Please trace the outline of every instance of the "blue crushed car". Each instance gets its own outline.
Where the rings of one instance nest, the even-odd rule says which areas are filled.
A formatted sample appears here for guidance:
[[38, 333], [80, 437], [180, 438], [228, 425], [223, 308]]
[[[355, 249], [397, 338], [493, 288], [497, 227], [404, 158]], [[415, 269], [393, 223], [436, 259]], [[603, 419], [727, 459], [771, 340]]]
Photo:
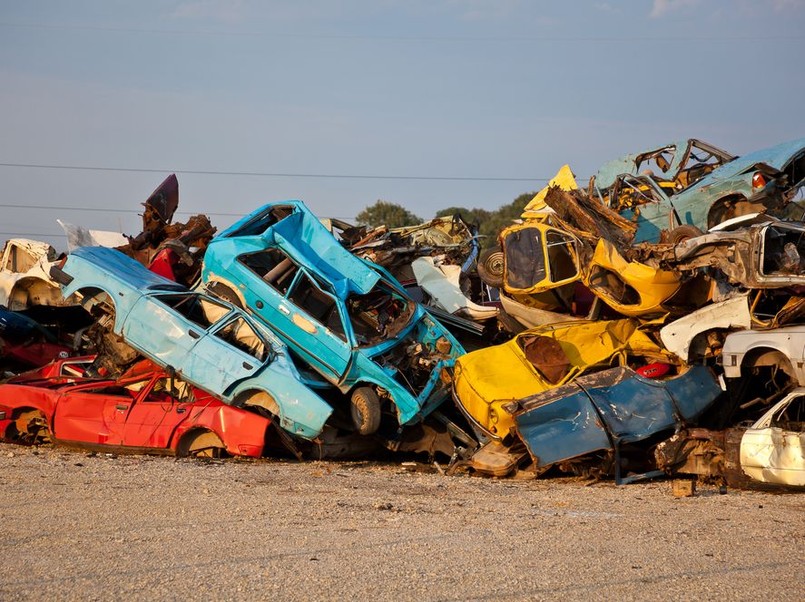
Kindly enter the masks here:
[[673, 142], [656, 148], [625, 156], [609, 161], [600, 167], [595, 177], [595, 184], [600, 190], [611, 187], [619, 175], [626, 174], [635, 176], [647, 173], [651, 173], [666, 180], [673, 181], [678, 189], [687, 188], [718, 167], [734, 160], [735, 156], [723, 150], [697, 139], [689, 139]]
[[384, 415], [393, 415], [397, 425], [413, 424], [428, 415], [449, 397], [452, 364], [465, 351], [450, 333], [407, 295], [401, 285], [383, 268], [353, 255], [344, 248], [300, 200], [291, 200], [266, 204], [218, 234], [207, 246], [202, 271], [202, 281], [209, 291], [243, 307], [270, 327], [300, 360], [350, 399], [349, 407], [352, 426], [360, 434], [376, 433]]
[[696, 365], [680, 375], [664, 380], [646, 378], [627, 367], [616, 367], [578, 378], [570, 384], [555, 388], [510, 404], [505, 408], [514, 415], [516, 432], [525, 444], [538, 470], [545, 470], [554, 465], [584, 464], [592, 457], [597, 465], [609, 465], [618, 483], [625, 483], [636, 478], [660, 476], [663, 472], [656, 469], [625, 478], [621, 471], [628, 464], [629, 452], [637, 450], [636, 457], [641, 468], [645, 461], [647, 448], [694, 421], [716, 402], [723, 391], [714, 375], [706, 366]]
[[[638, 226], [635, 242], [659, 242], [662, 238], [672, 242], [701, 233], [731, 218], [757, 212], [782, 211], [805, 182], [805, 137], [735, 158], [725, 152], [696, 140], [671, 144], [658, 149], [612, 161], [602, 166], [595, 178], [592, 192], [603, 202], [624, 216], [637, 222]], [[663, 238], [662, 231], [671, 233]]]
[[148, 270], [135, 260], [114, 249], [99, 247], [83, 247], [73, 250], [62, 267], [52, 267], [51, 276], [62, 285], [64, 297], [79, 292], [85, 306], [95, 312], [99, 310], [114, 335], [118, 336], [129, 346], [164, 368], [172, 369], [185, 380], [235, 406], [259, 406], [276, 416], [282, 429], [309, 440], [319, 435], [333, 409], [300, 380], [300, 376], [281, 341], [237, 307], [164, 278]]

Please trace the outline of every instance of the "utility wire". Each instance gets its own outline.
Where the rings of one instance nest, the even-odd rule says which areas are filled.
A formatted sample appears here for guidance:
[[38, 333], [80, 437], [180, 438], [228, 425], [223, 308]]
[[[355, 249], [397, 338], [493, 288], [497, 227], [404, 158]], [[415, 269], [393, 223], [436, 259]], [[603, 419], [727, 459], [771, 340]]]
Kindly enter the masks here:
[[198, 175], [213, 175], [263, 177], [312, 178], [325, 179], [360, 179], [395, 180], [450, 181], [548, 181], [548, 178], [494, 177], [435, 176], [376, 175], [362, 174], [325, 174], [303, 173], [263, 172], [242, 172], [211, 170], [190, 170], [112, 167], [17, 163], [0, 163], [0, 167], [95, 171], [147, 173], [174, 173]]
[[75, 31], [100, 31], [118, 33], [157, 34], [170, 35], [269, 38], [387, 41], [420, 42], [526, 42], [530, 43], [543, 42], [633, 42], [720, 41], [792, 41], [805, 39], [802, 35], [736, 35], [715, 36], [711, 35], [689, 36], [544, 36], [537, 34], [530, 36], [435, 36], [421, 35], [401, 36], [397, 35], [323, 34], [276, 32], [244, 32], [212, 30], [155, 29], [77, 25], [68, 25], [0, 22], [0, 27], [7, 28], [52, 30]]
[[[6, 204], [0, 203], [0, 208], [50, 210], [67, 211], [108, 212], [118, 213], [141, 214], [143, 210], [131, 209], [121, 209], [90, 207], [60, 206], [20, 204]], [[202, 211], [181, 211], [177, 210], [175, 214], [188, 215], [202, 213], [208, 216], [237, 217], [242, 217], [247, 214], [241, 213], [208, 212]], [[340, 219], [346, 221], [353, 221], [355, 216], [337, 216], [327, 215], [326, 217], [334, 219]]]
[[0, 236], [11, 236], [20, 238], [21, 237], [58, 237], [67, 238], [67, 234], [63, 233], [29, 233], [19, 232], [13, 231], [15, 232], [0, 232]]
[[[24, 204], [0, 204], [0, 208], [27, 209], [73, 211], [106, 212], [119, 213], [138, 214], [142, 213], [143, 209], [124, 209], [89, 207], [63, 206], [38, 205]], [[222, 216], [229, 217], [242, 217], [244, 213], [230, 213], [208, 212], [202, 212], [208, 215]], [[194, 213], [190, 211], [178, 211], [177, 209], [176, 214], [185, 214], [190, 215]], [[343, 220], [348, 218], [339, 218]]]

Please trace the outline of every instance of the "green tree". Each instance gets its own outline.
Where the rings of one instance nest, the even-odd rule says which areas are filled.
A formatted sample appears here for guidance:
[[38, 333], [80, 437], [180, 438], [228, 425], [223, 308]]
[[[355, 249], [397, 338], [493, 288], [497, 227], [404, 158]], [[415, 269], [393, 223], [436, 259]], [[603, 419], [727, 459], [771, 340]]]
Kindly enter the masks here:
[[535, 192], [528, 192], [520, 195], [511, 202], [492, 211], [476, 208], [470, 209], [459, 207], [452, 207], [437, 211], [436, 217], [459, 215], [466, 221], [478, 225], [480, 235], [488, 239], [483, 245], [488, 246], [496, 244], [498, 234], [504, 228], [520, 217], [525, 206], [534, 196]]
[[423, 219], [415, 215], [400, 205], [381, 200], [377, 200], [375, 204], [368, 207], [357, 214], [356, 220], [359, 225], [363, 225], [374, 227], [385, 225], [391, 228], [414, 225], [422, 223]]

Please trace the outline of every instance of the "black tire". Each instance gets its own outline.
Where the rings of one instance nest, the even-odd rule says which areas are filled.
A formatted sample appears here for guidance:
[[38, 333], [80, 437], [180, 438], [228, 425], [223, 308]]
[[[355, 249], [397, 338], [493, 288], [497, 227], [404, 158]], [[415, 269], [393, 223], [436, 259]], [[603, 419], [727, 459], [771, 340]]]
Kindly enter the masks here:
[[362, 435], [369, 435], [374, 433], [378, 430], [381, 420], [381, 410], [379, 397], [375, 391], [370, 387], [363, 386], [354, 390], [351, 396], [350, 405], [350, 412], [353, 424], [357, 432]]
[[219, 282], [213, 282], [208, 288], [209, 292], [213, 295], [233, 305], [238, 308], [243, 309], [243, 306], [240, 299], [236, 293], [228, 286]]
[[683, 241], [703, 235], [703, 232], [698, 227], [691, 225], [683, 225], [663, 233], [662, 242], [669, 243], [675, 245]]
[[493, 247], [482, 252], [478, 260], [477, 269], [478, 274], [482, 281], [492, 287], [499, 288], [503, 287], [504, 273], [504, 255], [502, 250], [498, 247]]

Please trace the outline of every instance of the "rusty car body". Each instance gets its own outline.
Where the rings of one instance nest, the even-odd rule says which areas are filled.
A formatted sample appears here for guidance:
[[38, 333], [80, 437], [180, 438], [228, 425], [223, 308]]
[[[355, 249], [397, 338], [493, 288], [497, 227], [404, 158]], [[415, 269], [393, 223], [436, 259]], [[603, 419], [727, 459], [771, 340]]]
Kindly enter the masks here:
[[611, 187], [620, 174], [638, 175], [649, 172], [666, 180], [673, 181], [678, 188], [682, 189], [693, 184], [717, 167], [734, 160], [735, 156], [706, 142], [692, 138], [687, 140], [676, 141], [651, 149], [619, 158], [608, 162], [601, 166], [595, 176], [596, 186], [603, 189]]
[[680, 242], [664, 255], [662, 262], [676, 270], [687, 272], [718, 269], [729, 283], [747, 289], [782, 288], [805, 286], [805, 225], [801, 222], [791, 222], [769, 219], [764, 222], [737, 229], [718, 229]]
[[722, 163], [705, 161], [688, 169], [688, 180], [693, 175], [694, 183], [684, 186], [677, 180], [668, 180], [653, 174], [624, 173], [612, 178], [609, 172], [600, 185], [591, 183], [590, 193], [638, 225], [635, 242], [659, 242], [665, 230], [673, 237], [673, 230], [682, 227], [693, 227], [702, 232], [729, 219], [750, 213], [782, 210], [796, 194], [805, 180], [805, 139], [798, 139], [754, 152]]
[[672, 476], [694, 475], [700, 478], [715, 480], [737, 488], [805, 488], [805, 388], [799, 387], [772, 403], [756, 421], [719, 430], [696, 428], [683, 429], [669, 439], [660, 443], [655, 450], [655, 458], [659, 467]]

